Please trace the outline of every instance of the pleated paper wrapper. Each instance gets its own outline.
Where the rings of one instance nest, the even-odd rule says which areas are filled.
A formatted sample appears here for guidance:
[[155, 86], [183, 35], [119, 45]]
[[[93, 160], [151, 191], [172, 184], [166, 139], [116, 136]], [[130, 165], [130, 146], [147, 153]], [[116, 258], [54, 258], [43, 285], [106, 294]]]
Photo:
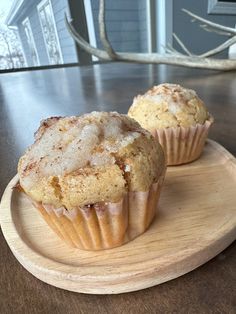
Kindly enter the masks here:
[[78, 207], [72, 210], [67, 210], [63, 207], [59, 208], [55, 208], [51, 205], [33, 202], [33, 204], [40, 212], [43, 218], [55, 233], [65, 242], [72, 247], [88, 250], [97, 250], [113, 248], [121, 245], [135, 238], [145, 232], [152, 222], [156, 212], [161, 189], [164, 178], [164, 174], [162, 174], [157, 182], [153, 184], [149, 190], [144, 192], [128, 192], [124, 198], [120, 202], [116, 203], [109, 202], [101, 204], [96, 204], [82, 208]]
[[213, 122], [213, 118], [211, 118], [203, 124], [197, 124], [196, 126], [186, 127], [176, 127], [160, 129], [153, 130], [152, 133], [157, 138], [163, 149], [166, 157], [167, 165], [178, 165], [188, 163], [195, 160], [199, 158], [203, 150], [204, 146], [208, 133], [210, 127]]

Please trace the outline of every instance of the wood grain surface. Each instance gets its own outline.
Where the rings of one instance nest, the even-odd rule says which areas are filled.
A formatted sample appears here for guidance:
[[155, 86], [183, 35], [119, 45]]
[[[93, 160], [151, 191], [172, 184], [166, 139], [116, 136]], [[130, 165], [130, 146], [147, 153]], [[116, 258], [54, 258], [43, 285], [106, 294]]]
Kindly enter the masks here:
[[[168, 168], [159, 207], [156, 218], [149, 229], [142, 235], [125, 245], [114, 249], [92, 252], [68, 248], [51, 230], [23, 193], [19, 193], [14, 187], [18, 181], [18, 176], [14, 177], [9, 184], [3, 196], [0, 207], [0, 223], [6, 240], [14, 255], [23, 266], [36, 277], [51, 285], [72, 291], [97, 294], [113, 294], [134, 291], [153, 286], [183, 275], [201, 265], [219, 253], [236, 239], [236, 196], [235, 192], [236, 170], [236, 159], [221, 146], [213, 141], [208, 141], [203, 154], [200, 159], [190, 164]], [[226, 189], [218, 188], [222, 184]]]
[[[236, 130], [236, 77], [235, 72], [222, 73], [173, 67], [130, 64], [104, 64], [94, 66], [5, 74], [0, 75], [0, 178], [0, 193], [2, 194], [6, 186], [15, 173], [18, 159], [25, 149], [33, 141], [33, 133], [39, 125], [39, 120], [52, 115], [68, 115], [79, 114], [95, 110], [115, 110], [122, 113], [127, 112], [134, 96], [145, 91], [152, 86], [164, 82], [178, 83], [195, 90], [204, 101], [215, 118], [215, 122], [210, 132], [210, 138], [214, 139], [222, 145], [235, 156], [236, 152], [236, 144], [235, 140]], [[12, 254], [4, 238], [1, 233], [0, 238], [1, 251], [0, 256], [0, 313], [8, 313], [141, 313], [236, 313], [236, 307], [236, 245], [233, 244], [216, 257], [204, 265], [185, 275], [176, 279], [154, 287], [131, 293], [115, 295], [92, 295], [80, 294], [59, 289], [46, 284], [37, 279], [24, 269]], [[219, 189], [228, 189], [224, 185]]]

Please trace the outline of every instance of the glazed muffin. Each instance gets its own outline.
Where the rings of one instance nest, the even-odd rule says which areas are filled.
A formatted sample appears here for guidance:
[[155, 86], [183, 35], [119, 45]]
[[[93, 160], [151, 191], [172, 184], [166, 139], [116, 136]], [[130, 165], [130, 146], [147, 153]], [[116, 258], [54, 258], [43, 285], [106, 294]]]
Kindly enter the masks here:
[[35, 135], [35, 142], [20, 159], [18, 166], [20, 185], [52, 229], [66, 242], [71, 246], [89, 250], [95, 250], [111, 248], [121, 245], [143, 233], [149, 226], [154, 217], [165, 172], [165, 160], [163, 151], [157, 140], [134, 120], [125, 115], [115, 113], [93, 112], [82, 116], [62, 117], [54, 117], [43, 121]]
[[207, 110], [203, 102], [193, 90], [184, 88], [179, 85], [166, 83], [155, 86], [143, 95], [139, 95], [135, 97], [129, 110], [128, 115], [138, 121], [142, 127], [150, 131], [158, 140], [162, 146], [166, 155], [167, 165], [176, 165], [191, 162], [199, 157], [203, 149], [205, 141], [207, 137], [209, 128], [213, 121], [212, 117]]

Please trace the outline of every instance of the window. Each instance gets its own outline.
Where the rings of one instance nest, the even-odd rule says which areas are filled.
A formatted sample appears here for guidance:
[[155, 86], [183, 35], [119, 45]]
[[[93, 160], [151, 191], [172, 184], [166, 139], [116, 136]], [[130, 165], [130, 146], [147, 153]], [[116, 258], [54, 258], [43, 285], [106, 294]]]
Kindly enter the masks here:
[[30, 57], [31, 55], [32, 64], [35, 66], [39, 65], [39, 60], [36, 47], [31, 28], [29, 19], [27, 17], [22, 23], [25, 33], [26, 36], [29, 49]]
[[58, 37], [55, 24], [53, 13], [50, 1], [48, 0], [44, 0], [38, 5], [37, 9], [38, 8], [39, 17], [43, 34], [45, 44], [50, 64], [59, 64], [63, 63], [62, 59], [62, 55], [61, 51]]
[[208, 0], [208, 14], [222, 14], [235, 15], [236, 13], [236, 1], [234, 0]]

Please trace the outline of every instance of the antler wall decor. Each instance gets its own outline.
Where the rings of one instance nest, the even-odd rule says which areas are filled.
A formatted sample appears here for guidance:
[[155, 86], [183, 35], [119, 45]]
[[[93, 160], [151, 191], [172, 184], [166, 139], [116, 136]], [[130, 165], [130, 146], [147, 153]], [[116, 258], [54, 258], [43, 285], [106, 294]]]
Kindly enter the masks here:
[[106, 30], [105, 17], [105, 0], [100, 0], [98, 22], [99, 20], [99, 28], [100, 38], [104, 48], [104, 50], [99, 49], [91, 45], [86, 41], [83, 38], [74, 28], [65, 15], [65, 22], [68, 30], [73, 38], [81, 48], [90, 54], [107, 61], [117, 61], [143, 63], [165, 64], [204, 69], [223, 70], [223, 71], [234, 70], [236, 69], [236, 60], [209, 58], [210, 57], [226, 49], [236, 42], [236, 29], [218, 24], [207, 20], [185, 9], [181, 9], [186, 13], [193, 18], [193, 21], [199, 21], [202, 28], [206, 31], [219, 33], [220, 34], [229, 37], [225, 42], [213, 49], [199, 55], [193, 54], [188, 50], [182, 41], [178, 38], [176, 34], [172, 35], [184, 52], [184, 53], [178, 51], [169, 45], [165, 47], [166, 53], [162, 54], [158, 53], [123, 53], [114, 51], [108, 38]]

